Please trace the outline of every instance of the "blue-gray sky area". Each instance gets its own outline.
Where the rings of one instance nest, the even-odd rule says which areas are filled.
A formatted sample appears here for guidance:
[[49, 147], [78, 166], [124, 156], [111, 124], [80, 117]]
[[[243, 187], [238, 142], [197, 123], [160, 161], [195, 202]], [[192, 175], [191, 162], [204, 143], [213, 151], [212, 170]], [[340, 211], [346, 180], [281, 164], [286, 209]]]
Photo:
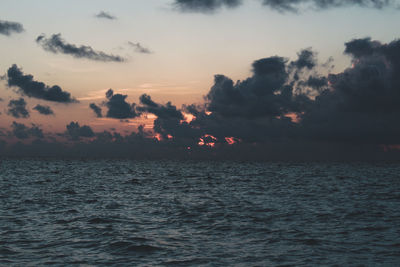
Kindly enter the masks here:
[[335, 155], [345, 155], [350, 149], [357, 157], [367, 150], [372, 157], [394, 153], [400, 149], [400, 50], [400, 0], [333, 1], [297, 0], [274, 1], [270, 0], [114, 0], [58, 1], [2, 0], [0, 12], [0, 148], [8, 154], [15, 153], [15, 145], [23, 146], [24, 153], [34, 155], [38, 151], [62, 151], [74, 154], [66, 148], [54, 148], [66, 143], [90, 154], [101, 147], [122, 144], [114, 154], [129, 155], [124, 147], [147, 149], [158, 155], [197, 153], [197, 149], [220, 150], [222, 157], [231, 154], [223, 150], [235, 147], [248, 157], [253, 146], [258, 147], [257, 158], [291, 157], [309, 149], [308, 155], [331, 151]]

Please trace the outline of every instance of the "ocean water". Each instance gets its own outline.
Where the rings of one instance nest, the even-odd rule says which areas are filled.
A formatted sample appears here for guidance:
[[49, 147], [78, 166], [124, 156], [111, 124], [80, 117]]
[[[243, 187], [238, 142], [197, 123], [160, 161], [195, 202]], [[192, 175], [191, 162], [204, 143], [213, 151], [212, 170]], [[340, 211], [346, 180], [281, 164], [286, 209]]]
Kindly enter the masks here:
[[359, 266], [400, 266], [400, 164], [344, 163], [265, 163], [98, 160], [89, 161], [45, 160], [0, 160], [0, 266], [78, 265], [87, 266], [115, 265], [122, 266]]

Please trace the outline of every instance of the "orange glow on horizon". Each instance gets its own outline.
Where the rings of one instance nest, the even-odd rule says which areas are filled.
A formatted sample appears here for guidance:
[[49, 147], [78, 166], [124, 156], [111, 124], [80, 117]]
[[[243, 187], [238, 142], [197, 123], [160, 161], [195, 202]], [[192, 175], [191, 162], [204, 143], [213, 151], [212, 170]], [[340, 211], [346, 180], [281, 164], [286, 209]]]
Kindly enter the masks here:
[[225, 137], [225, 141], [230, 145], [231, 145], [241, 142], [241, 139], [233, 137]]
[[197, 118], [193, 115], [189, 113], [183, 113], [184, 117], [184, 119], [180, 121], [181, 125], [183, 122], [189, 123], [188, 124]]
[[161, 140], [162, 142], [162, 136], [158, 133], [153, 137], [160, 142]]
[[[217, 139], [217, 138], [211, 135], [207, 134], [205, 135], [199, 139], [198, 145], [201, 146], [205, 146], [214, 147], [216, 143]], [[207, 139], [211, 139], [211, 142], [207, 142], [206, 138]]]

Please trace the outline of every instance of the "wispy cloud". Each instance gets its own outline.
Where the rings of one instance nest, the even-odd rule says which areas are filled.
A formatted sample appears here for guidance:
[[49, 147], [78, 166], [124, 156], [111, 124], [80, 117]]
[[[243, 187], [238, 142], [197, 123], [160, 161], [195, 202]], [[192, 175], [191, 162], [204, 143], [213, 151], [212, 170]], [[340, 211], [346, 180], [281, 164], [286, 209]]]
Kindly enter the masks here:
[[128, 44], [132, 47], [134, 48], [135, 52], [140, 53], [147, 54], [151, 54], [152, 52], [151, 50], [143, 46], [139, 43], [135, 43], [128, 41]]
[[123, 62], [126, 60], [122, 57], [117, 55], [108, 54], [104, 52], [94, 50], [92, 47], [84, 45], [79, 46], [72, 44], [68, 43], [62, 38], [60, 33], [58, 34], [53, 34], [49, 39], [43, 34], [37, 37], [36, 40], [37, 43], [42, 46], [43, 49], [49, 52], [56, 54], [60, 53], [63, 54], [70, 55], [76, 58], [83, 58], [95, 61], [110, 62]]
[[115, 20], [118, 18], [115, 16], [111, 15], [111, 14], [104, 11], [102, 11], [95, 15], [96, 18], [105, 19], [111, 20]]

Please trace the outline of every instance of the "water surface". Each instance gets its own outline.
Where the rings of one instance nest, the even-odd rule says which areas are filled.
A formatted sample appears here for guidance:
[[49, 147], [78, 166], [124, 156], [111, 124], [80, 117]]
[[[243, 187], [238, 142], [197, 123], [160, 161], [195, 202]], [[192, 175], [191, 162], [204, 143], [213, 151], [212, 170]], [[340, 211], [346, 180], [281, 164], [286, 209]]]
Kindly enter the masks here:
[[157, 266], [278, 266], [282, 265], [309, 266], [315, 265], [360, 266], [395, 266], [400, 264], [400, 164], [342, 163], [249, 163], [227, 162], [126, 161], [106, 160], [81, 161], [53, 160], [0, 160], [0, 265], [16, 266], [54, 264]]

